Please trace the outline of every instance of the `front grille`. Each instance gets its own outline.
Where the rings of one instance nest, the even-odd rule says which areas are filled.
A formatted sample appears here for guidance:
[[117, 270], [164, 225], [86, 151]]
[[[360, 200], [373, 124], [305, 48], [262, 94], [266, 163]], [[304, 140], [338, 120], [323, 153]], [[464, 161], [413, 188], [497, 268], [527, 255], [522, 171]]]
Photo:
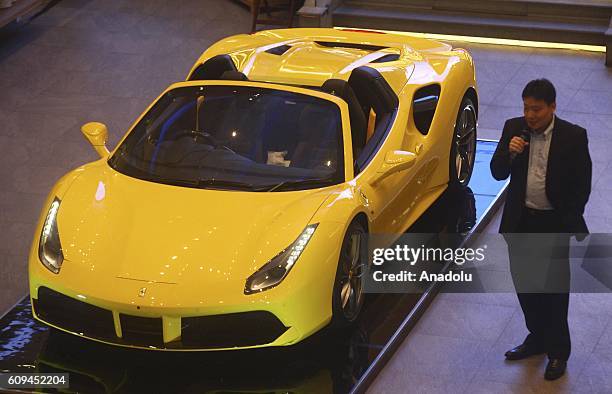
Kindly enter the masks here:
[[77, 300], [54, 291], [45, 287], [38, 288], [38, 298], [33, 300], [33, 305], [35, 312], [40, 319], [58, 327], [90, 337], [100, 339], [117, 341], [113, 320], [112, 312]]
[[183, 348], [225, 348], [263, 345], [273, 342], [288, 329], [273, 313], [261, 311], [248, 312], [218, 315], [182, 318], [182, 337], [181, 344]]
[[149, 346], [160, 347], [158, 348], [164, 347], [163, 336], [163, 324], [161, 318], [149, 318], [120, 314], [120, 318], [124, 342], [130, 344], [149, 347]]
[[162, 318], [149, 318], [123, 314], [119, 315], [123, 338], [116, 337], [112, 312], [69, 297], [45, 287], [39, 287], [38, 298], [33, 300], [33, 307], [37, 316], [42, 320], [57, 327], [92, 338], [123, 345], [175, 349], [213, 349], [264, 345], [273, 342], [288, 330], [274, 314], [264, 311], [245, 312], [229, 314], [182, 318], [182, 327], [181, 340], [164, 344], [163, 339], [163, 325]]

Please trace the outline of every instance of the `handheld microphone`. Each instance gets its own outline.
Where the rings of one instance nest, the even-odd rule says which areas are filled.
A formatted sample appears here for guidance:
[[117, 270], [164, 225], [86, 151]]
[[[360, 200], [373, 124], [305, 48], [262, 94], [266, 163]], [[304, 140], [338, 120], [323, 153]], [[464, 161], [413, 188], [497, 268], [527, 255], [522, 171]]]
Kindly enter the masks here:
[[[526, 128], [521, 131], [520, 138], [523, 139], [524, 142], [529, 143], [531, 139], [531, 131], [528, 129]], [[513, 159], [518, 155], [515, 153], [511, 153], [510, 158]], [[521, 155], [524, 151], [524, 149], [522, 153], [521, 151]]]
[[531, 131], [528, 129], [523, 129], [520, 136], [525, 142], [529, 143], [531, 139]]

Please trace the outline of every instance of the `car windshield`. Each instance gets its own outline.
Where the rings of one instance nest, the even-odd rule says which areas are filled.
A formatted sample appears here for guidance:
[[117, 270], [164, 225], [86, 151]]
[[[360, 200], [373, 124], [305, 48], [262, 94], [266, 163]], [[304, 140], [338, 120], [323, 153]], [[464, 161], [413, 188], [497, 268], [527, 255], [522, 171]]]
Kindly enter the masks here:
[[305, 94], [258, 87], [208, 85], [176, 88], [163, 95], [134, 128], [108, 162], [114, 169], [129, 176], [154, 182], [201, 188], [214, 188], [259, 191], [281, 191], [306, 189], [331, 185], [344, 181], [342, 129], [340, 110], [333, 102]]

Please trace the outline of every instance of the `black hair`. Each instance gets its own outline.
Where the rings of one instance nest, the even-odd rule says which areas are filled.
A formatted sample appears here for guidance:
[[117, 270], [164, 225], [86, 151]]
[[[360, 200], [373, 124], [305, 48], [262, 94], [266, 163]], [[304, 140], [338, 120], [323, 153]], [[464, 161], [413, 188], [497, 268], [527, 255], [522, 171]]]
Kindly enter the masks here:
[[530, 81], [525, 87], [522, 93], [522, 99], [529, 97], [533, 98], [537, 100], [541, 100], [545, 101], [549, 105], [550, 105], [556, 102], [556, 90], [553, 84], [547, 79], [542, 78]]

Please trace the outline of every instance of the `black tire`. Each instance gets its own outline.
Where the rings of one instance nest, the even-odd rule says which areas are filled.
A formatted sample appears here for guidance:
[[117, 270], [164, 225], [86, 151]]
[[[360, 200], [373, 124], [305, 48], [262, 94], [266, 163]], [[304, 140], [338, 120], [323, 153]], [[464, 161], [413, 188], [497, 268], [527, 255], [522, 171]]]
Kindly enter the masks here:
[[[332, 300], [332, 313], [333, 311], [331, 326], [335, 329], [342, 329], [347, 327], [357, 320], [363, 305], [365, 297], [363, 290], [363, 276], [368, 263], [367, 254], [367, 240], [366, 231], [363, 225], [357, 221], [353, 221], [349, 226], [344, 237], [340, 253], [333, 289]], [[354, 242], [358, 242], [357, 246]], [[358, 253], [356, 257], [354, 253]]]
[[464, 97], [461, 103], [457, 116], [455, 128], [454, 127], [449, 160], [449, 187], [461, 189], [465, 189], [469, 183], [472, 175], [475, 161], [477, 134], [477, 115], [474, 103], [470, 98]]

